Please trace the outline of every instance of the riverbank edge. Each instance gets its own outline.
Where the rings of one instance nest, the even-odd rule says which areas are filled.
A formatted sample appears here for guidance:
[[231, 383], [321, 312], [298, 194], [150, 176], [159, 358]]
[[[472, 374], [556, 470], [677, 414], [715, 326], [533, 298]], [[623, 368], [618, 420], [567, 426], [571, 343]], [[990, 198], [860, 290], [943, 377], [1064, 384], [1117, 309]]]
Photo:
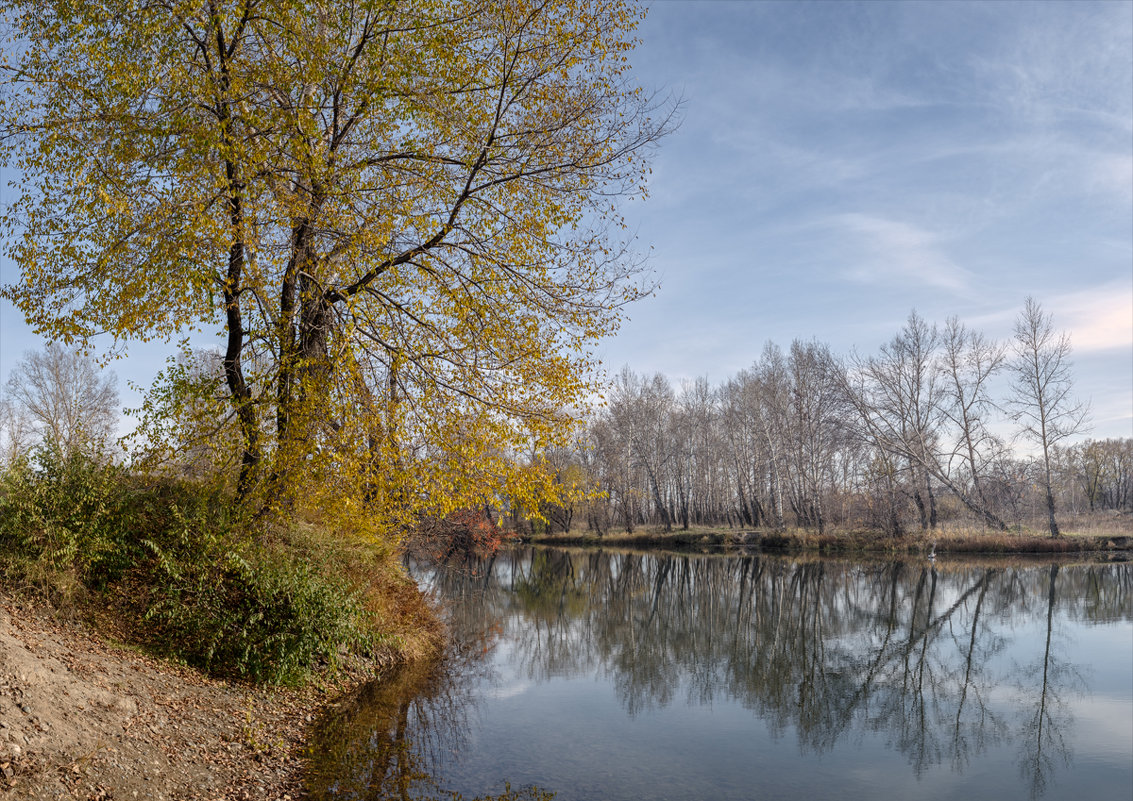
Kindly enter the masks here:
[[530, 534], [519, 539], [525, 544], [540, 545], [688, 550], [761, 551], [783, 553], [918, 555], [1051, 555], [1106, 554], [1125, 559], [1133, 559], [1133, 535], [1120, 534], [1096, 535], [1066, 535], [1056, 538], [1023, 534], [976, 534], [920, 533], [893, 537], [874, 532], [843, 532], [823, 534], [803, 531], [771, 531], [665, 530], [651, 529], [630, 534], [622, 532], [599, 536], [592, 533]]
[[[0, 716], [0, 798], [4, 801], [64, 797], [95, 799], [151, 798], [172, 801], [194, 799], [293, 801], [309, 797], [305, 785], [313, 722], [344, 697], [410, 660], [387, 652], [381, 659], [346, 658], [341, 665], [316, 672], [301, 688], [273, 687], [210, 677], [181, 663], [149, 654], [132, 645], [105, 611], [53, 609], [47, 601], [0, 586], [0, 657], [11, 656], [12, 642], [37, 661], [23, 665], [22, 674], [8, 670], [13, 660], [0, 658], [0, 714], [16, 709], [21, 720]], [[797, 553], [925, 555], [935, 542], [935, 554], [1068, 555], [1091, 553], [1122, 561], [1133, 558], [1133, 537], [1122, 535], [1075, 535], [1056, 539], [1020, 535], [912, 536], [891, 538], [865, 532], [820, 535], [804, 532], [649, 531], [626, 535], [545, 534], [522, 538], [526, 544], [570, 546]], [[108, 688], [114, 695], [99, 708], [102, 724], [94, 744], [68, 748], [52, 742], [52, 734], [88, 716], [91, 686]], [[36, 735], [12, 750], [11, 732], [24, 730]], [[176, 717], [176, 710], [192, 710], [189, 717]]]
[[119, 638], [122, 632], [105, 612], [89, 608], [57, 609], [44, 599], [0, 586], [0, 771], [0, 801], [78, 798], [99, 801], [135, 798], [162, 801], [298, 801], [309, 797], [306, 783], [313, 725], [326, 711], [368, 683], [409, 664], [435, 658], [435, 653], [413, 657], [389, 650], [372, 658], [346, 655], [338, 666], [321, 668], [299, 687], [268, 685], [214, 677], [175, 660], [158, 656]]

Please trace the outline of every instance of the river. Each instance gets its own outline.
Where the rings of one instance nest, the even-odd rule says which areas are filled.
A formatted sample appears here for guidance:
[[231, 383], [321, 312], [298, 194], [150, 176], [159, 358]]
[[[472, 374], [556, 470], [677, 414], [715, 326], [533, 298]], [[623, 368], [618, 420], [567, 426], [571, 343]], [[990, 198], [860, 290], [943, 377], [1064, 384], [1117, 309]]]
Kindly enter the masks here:
[[754, 799], [1056, 799], [1129, 801], [1133, 794], [1133, 565], [1125, 563], [894, 561], [523, 548], [443, 566], [411, 564], [414, 575], [444, 608], [453, 643], [440, 663], [407, 669], [359, 692], [320, 720], [310, 765], [312, 796], [317, 799], [517, 799], [569, 801], [750, 801]]

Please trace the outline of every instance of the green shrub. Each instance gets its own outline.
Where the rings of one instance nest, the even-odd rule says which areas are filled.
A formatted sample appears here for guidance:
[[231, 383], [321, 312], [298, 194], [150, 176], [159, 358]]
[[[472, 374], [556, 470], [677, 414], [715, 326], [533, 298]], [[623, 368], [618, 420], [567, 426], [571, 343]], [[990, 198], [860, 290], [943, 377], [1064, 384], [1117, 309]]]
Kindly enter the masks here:
[[340, 651], [366, 645], [367, 621], [354, 591], [328, 569], [305, 563], [288, 551], [186, 529], [179, 540], [163, 547], [151, 539], [145, 542], [153, 555], [152, 600], [144, 617], [160, 636], [160, 648], [210, 672], [272, 683], [293, 683], [318, 664], [335, 664]]
[[357, 593], [331, 562], [315, 561], [283, 543], [263, 544], [269, 537], [256, 537], [229, 499], [190, 482], [136, 480], [123, 469], [80, 454], [66, 456], [48, 445], [27, 461], [14, 464], [0, 476], [0, 572], [9, 582], [18, 581], [67, 600], [83, 589], [130, 596], [125, 606], [135, 610], [134, 630], [150, 647], [217, 674], [275, 683], [294, 682], [316, 666], [335, 663], [341, 651], [373, 647], [372, 621]]
[[32, 454], [32, 459], [17, 461], [0, 476], [0, 554], [6, 574], [11, 578], [23, 580], [49, 592], [69, 586], [69, 579], [84, 585], [103, 584], [107, 577], [120, 574], [127, 561], [122, 558], [121, 531], [117, 523], [126, 502], [124, 472], [118, 467], [103, 463], [83, 453], [65, 455], [49, 442]]

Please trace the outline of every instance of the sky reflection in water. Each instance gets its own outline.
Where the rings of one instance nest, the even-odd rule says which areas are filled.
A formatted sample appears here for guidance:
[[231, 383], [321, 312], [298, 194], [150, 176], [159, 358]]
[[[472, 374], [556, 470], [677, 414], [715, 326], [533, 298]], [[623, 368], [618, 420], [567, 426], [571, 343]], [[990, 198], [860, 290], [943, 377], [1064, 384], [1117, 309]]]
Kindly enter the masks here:
[[441, 569], [414, 566], [421, 581], [447, 606], [454, 643], [442, 664], [406, 670], [384, 684], [366, 688], [321, 722], [312, 765], [313, 797], [348, 799], [546, 799], [561, 801], [639, 799], [954, 798], [1129, 799], [1133, 782], [1133, 568], [1127, 564], [960, 564], [708, 556], [526, 548]]

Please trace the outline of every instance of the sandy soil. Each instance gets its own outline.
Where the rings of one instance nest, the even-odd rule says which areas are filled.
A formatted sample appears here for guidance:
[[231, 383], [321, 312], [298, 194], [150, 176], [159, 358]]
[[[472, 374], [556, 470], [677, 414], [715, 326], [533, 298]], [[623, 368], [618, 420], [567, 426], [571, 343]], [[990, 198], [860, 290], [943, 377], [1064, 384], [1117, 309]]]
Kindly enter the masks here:
[[59, 620], [45, 610], [0, 595], [0, 800], [60, 799], [172, 801], [178, 799], [252, 799], [270, 801], [302, 798], [301, 777], [304, 730], [326, 698], [318, 689], [273, 690], [211, 680], [195, 672], [118, 646], [79, 624]]

